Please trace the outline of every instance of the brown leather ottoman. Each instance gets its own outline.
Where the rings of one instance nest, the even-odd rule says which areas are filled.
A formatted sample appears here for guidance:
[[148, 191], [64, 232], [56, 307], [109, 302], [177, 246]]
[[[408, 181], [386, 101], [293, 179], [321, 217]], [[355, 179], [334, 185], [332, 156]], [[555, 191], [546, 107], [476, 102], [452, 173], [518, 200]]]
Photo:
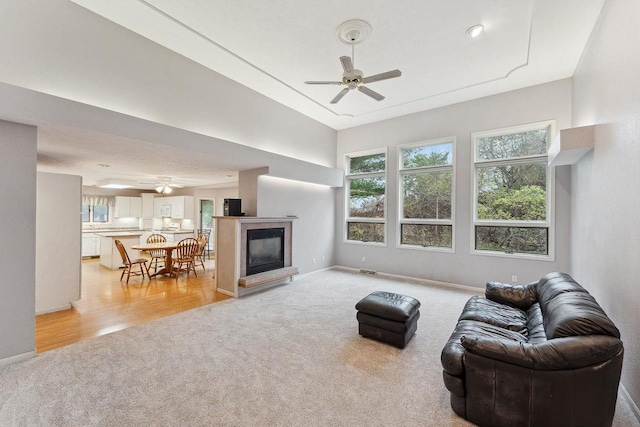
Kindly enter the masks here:
[[355, 307], [358, 311], [357, 318], [359, 325], [359, 335], [393, 345], [402, 349], [411, 340], [417, 328], [417, 322], [420, 316], [419, 308], [421, 304], [418, 300], [409, 296], [389, 292], [377, 291], [370, 294], [358, 302]]

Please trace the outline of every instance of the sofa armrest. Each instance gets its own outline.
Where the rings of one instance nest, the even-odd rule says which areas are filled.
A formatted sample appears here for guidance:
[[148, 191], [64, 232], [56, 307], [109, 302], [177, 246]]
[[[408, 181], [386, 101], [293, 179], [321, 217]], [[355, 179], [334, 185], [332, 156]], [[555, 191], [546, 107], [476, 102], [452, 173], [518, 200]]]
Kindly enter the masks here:
[[463, 336], [461, 342], [466, 351], [496, 360], [531, 369], [553, 371], [551, 370], [574, 369], [595, 365], [611, 359], [623, 350], [623, 345], [621, 341], [614, 337], [598, 335], [590, 335], [552, 339], [538, 344], [533, 344], [487, 337], [473, 336]]
[[486, 298], [499, 303], [504, 304], [524, 310], [527, 310], [531, 305], [537, 301], [536, 286], [537, 282], [532, 283], [525, 286], [521, 285], [515, 285], [505, 284], [498, 282], [488, 282], [486, 285], [485, 294]]

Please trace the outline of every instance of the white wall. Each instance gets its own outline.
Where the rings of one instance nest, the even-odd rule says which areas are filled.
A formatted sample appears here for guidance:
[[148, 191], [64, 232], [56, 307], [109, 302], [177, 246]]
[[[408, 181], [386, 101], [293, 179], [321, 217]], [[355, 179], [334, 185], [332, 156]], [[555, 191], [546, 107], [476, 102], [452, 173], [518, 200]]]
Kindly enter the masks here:
[[33, 355], [35, 348], [35, 270], [36, 244], [36, 197], [37, 131], [35, 127], [0, 121], [0, 217], [5, 225], [2, 230], [2, 245], [0, 245], [0, 257], [3, 267], [0, 279], [0, 365]]
[[335, 189], [325, 186], [288, 180], [266, 176], [259, 176], [257, 184], [257, 215], [263, 217], [281, 217], [289, 215], [294, 215], [298, 217], [293, 223], [293, 235], [292, 260], [293, 266], [298, 267], [301, 274], [307, 273], [331, 266], [335, 264], [334, 250], [335, 210]]
[[[339, 265], [481, 287], [489, 280], [511, 282], [511, 275], [518, 275], [518, 283], [527, 283], [550, 271], [569, 271], [569, 259], [570, 207], [569, 203], [570, 179], [568, 170], [558, 169], [556, 175], [556, 233], [555, 262], [541, 261], [471, 254], [471, 203], [472, 163], [471, 132], [507, 127], [555, 118], [557, 130], [570, 127], [571, 79], [559, 81], [405, 116], [338, 132], [338, 165], [344, 165], [344, 153], [389, 146], [387, 193], [387, 247], [378, 247], [344, 242], [343, 224], [344, 218], [344, 191], [340, 189], [337, 195], [336, 257]], [[396, 248], [397, 196], [398, 191], [397, 166], [397, 145], [452, 136], [456, 137], [455, 253]]]
[[259, 169], [255, 169], [240, 171], [239, 174], [239, 180], [238, 195], [241, 200], [241, 212], [244, 212], [248, 216], [258, 216], [258, 180], [260, 176], [268, 172], [268, 168], [261, 168]]
[[4, 62], [0, 68], [0, 81], [22, 87], [202, 134], [331, 167], [335, 160], [335, 145], [325, 143], [335, 140], [335, 131], [291, 109], [95, 14], [67, 0], [8, 0], [0, 2], [0, 57], [12, 59]]
[[80, 300], [81, 280], [81, 216], [82, 178], [77, 176], [47, 173], [37, 173], [36, 230], [36, 278], [35, 309], [37, 314], [67, 309], [71, 308], [71, 302]]
[[640, 69], [640, 51], [638, 47], [637, 25], [640, 20], [640, 8], [636, 0], [614, 0], [605, 3], [598, 22], [584, 52], [573, 79], [573, 126], [596, 124], [595, 149], [571, 167], [573, 190], [571, 199], [573, 212], [571, 265], [574, 277], [590, 291], [621, 331], [625, 349], [622, 382], [636, 404], [640, 404], [640, 289], [640, 235], [638, 231], [640, 214], [640, 193], [637, 186], [640, 181], [640, 81], [637, 74]]

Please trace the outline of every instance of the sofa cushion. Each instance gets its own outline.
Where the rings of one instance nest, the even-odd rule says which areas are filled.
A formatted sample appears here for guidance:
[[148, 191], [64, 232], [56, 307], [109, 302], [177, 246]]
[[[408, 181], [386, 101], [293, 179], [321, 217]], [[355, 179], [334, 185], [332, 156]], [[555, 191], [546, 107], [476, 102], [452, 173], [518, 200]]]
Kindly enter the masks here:
[[526, 342], [527, 338], [520, 333], [482, 322], [471, 320], [460, 320], [451, 336], [443, 349], [441, 356], [441, 362], [444, 370], [453, 375], [461, 375], [464, 371], [463, 359], [464, 353], [464, 348], [461, 343], [462, 336], [475, 336], [493, 338], [501, 338], [512, 341], [521, 342]]
[[557, 296], [546, 303], [546, 308], [543, 308], [544, 326], [546, 335], [549, 340], [562, 337], [578, 336], [583, 335], [607, 335], [620, 338], [620, 332], [591, 295], [585, 292], [567, 292]]
[[543, 317], [541, 309], [539, 303], [535, 303], [528, 309], [526, 314], [527, 318], [528, 342], [533, 344], [543, 342], [547, 340], [543, 322]]
[[486, 323], [520, 333], [527, 336], [527, 320], [526, 313], [520, 309], [498, 303], [480, 296], [474, 296], [469, 299], [464, 308], [459, 320], [473, 320]]
[[528, 309], [532, 304], [536, 302], [537, 295], [536, 294], [536, 282], [525, 286], [505, 284], [498, 282], [488, 282], [486, 285], [485, 294], [486, 298], [499, 303], [511, 306], [524, 310]]
[[552, 300], [558, 296], [565, 293], [572, 292], [589, 293], [566, 273], [551, 273], [544, 276], [539, 281], [536, 287], [537, 296], [537, 300], [540, 304], [543, 314], [546, 310], [546, 305]]
[[608, 336], [599, 335], [595, 336], [568, 337], [549, 340], [539, 344], [532, 344], [484, 337], [476, 336], [466, 336], [462, 338], [462, 344], [465, 349], [476, 354], [492, 359], [531, 369], [547, 370], [577, 369], [595, 365], [605, 362], [623, 352], [622, 342], [618, 339]]

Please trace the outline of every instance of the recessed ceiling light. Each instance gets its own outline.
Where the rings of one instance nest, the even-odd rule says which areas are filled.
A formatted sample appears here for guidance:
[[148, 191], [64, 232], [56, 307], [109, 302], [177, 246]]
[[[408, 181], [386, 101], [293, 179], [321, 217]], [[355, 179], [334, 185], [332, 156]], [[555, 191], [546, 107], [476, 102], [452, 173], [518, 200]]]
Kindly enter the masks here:
[[466, 32], [470, 37], [474, 38], [478, 36], [483, 32], [484, 28], [484, 26], [479, 24], [480, 25], [475, 25], [467, 29]]
[[135, 183], [131, 181], [123, 180], [112, 179], [108, 178], [110, 179], [105, 179], [97, 181], [97, 186], [101, 188], [121, 189], [130, 188], [134, 187]]

